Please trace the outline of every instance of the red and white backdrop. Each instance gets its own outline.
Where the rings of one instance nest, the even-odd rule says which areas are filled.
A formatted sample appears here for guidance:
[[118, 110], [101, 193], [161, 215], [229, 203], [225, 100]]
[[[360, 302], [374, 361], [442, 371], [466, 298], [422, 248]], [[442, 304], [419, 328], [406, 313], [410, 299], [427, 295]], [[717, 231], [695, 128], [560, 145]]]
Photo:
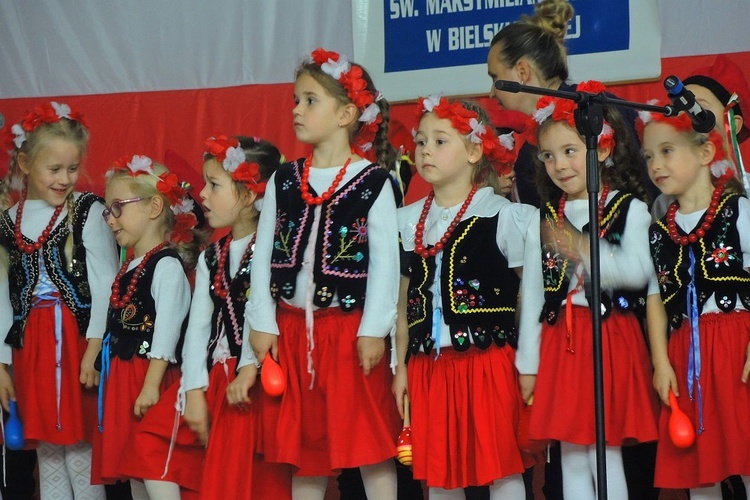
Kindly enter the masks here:
[[[373, 61], [372, 29], [382, 29], [383, 19], [370, 19], [375, 0], [321, 0], [309, 1], [287, 0], [121, 0], [117, 2], [96, 2], [92, 0], [37, 0], [33, 2], [0, 2], [0, 111], [8, 122], [17, 122], [41, 100], [63, 101], [84, 112], [92, 132], [83, 186], [102, 193], [103, 174], [116, 157], [142, 153], [161, 161], [168, 149], [185, 158], [199, 172], [204, 139], [220, 133], [262, 136], [278, 145], [288, 159], [304, 155], [308, 148], [296, 141], [291, 124], [294, 68], [317, 46]], [[656, 50], [656, 70], [650, 82], [612, 84], [609, 89], [625, 99], [639, 101], [665, 96], [660, 80], [670, 73], [686, 78], [694, 68], [711, 64], [715, 54], [726, 53], [739, 64], [750, 81], [750, 33], [745, 26], [750, 9], [746, 0], [618, 0], [634, 12], [647, 13], [649, 23], [630, 18], [630, 44], [637, 48], [648, 38], [648, 50], [637, 49], [627, 64], [635, 70], [640, 66], [651, 68]], [[483, 6], [483, 16], [491, 23], [493, 10], [515, 18], [531, 9], [535, 0], [383, 0], [384, 10], [425, 7], [436, 16]], [[464, 95], [488, 92], [490, 83], [481, 64], [441, 70], [444, 78], [429, 78], [430, 85], [415, 90], [421, 95], [452, 87], [453, 80], [466, 80]], [[601, 54], [594, 58], [577, 60], [571, 64], [572, 81], [591, 77], [611, 82], [622, 64]], [[413, 101], [394, 104], [392, 116], [411, 130], [414, 118]], [[577, 12], [590, 12], [592, 5], [612, 0], [571, 0]], [[387, 76], [389, 87], [416, 80], [393, 72]], [[475, 38], [472, 49], [485, 58], [486, 44]], [[391, 92], [401, 98], [409, 93]]]

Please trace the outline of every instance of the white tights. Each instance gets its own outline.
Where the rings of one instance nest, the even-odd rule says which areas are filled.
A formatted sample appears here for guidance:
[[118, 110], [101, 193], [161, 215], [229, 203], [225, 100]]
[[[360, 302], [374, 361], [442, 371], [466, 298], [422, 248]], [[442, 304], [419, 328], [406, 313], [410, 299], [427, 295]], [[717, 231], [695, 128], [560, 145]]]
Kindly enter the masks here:
[[[367, 497], [373, 499], [396, 500], [397, 496], [397, 479], [394, 461], [390, 459], [380, 463], [359, 467]], [[293, 500], [323, 500], [327, 489], [328, 477], [293, 476], [292, 481], [292, 494]]]
[[[563, 494], [564, 498], [573, 498], [583, 500], [594, 500], [597, 494], [596, 489], [597, 474], [596, 463], [596, 447], [561, 442], [561, 459]], [[621, 447], [606, 447], [605, 453], [606, 459], [608, 499], [616, 500], [628, 500], [628, 494], [621, 451]]]
[[[717, 483], [711, 486], [703, 488], [696, 488], [690, 489], [690, 500], [721, 500], [722, 498], [721, 483]], [[747, 491], [750, 497], [750, 476], [740, 476], [745, 487], [746, 493]]]
[[[523, 480], [520, 474], [510, 476], [496, 480], [490, 487], [490, 500], [525, 500], [526, 494]], [[430, 500], [465, 500], [465, 494], [463, 489], [459, 488], [449, 490], [440, 488], [429, 488], [429, 496]]]
[[103, 485], [90, 485], [91, 469], [91, 445], [83, 443], [67, 446], [55, 445], [41, 442], [37, 449], [40, 483], [40, 495], [42, 500], [66, 500], [70, 499], [83, 500], [105, 500], [105, 490]]
[[156, 480], [144, 480], [146, 481], [130, 480], [131, 493], [133, 500], [181, 500], [180, 489], [178, 484], [171, 482]]

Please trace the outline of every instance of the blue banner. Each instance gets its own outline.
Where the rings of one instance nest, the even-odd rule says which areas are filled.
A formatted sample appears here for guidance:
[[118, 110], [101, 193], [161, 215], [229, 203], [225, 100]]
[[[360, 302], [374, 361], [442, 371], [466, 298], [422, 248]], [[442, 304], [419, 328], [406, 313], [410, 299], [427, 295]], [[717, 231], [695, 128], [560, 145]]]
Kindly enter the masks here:
[[[490, 44], [494, 34], [507, 24], [516, 21], [524, 14], [532, 15], [536, 0], [384, 0], [384, 33], [385, 73], [468, 65], [485, 63]], [[629, 0], [571, 0], [576, 15], [569, 24], [565, 43], [570, 55], [627, 50], [630, 44], [630, 29]]]

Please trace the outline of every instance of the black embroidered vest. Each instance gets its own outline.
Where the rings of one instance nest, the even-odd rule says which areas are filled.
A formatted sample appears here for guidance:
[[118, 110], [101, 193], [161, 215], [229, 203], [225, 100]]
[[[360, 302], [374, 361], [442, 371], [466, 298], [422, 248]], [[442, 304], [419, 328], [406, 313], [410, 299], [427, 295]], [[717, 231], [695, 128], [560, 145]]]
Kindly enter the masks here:
[[[13, 323], [4, 342], [15, 348], [22, 348], [25, 323], [31, 308], [33, 293], [40, 274], [39, 258], [40, 253], [49, 278], [59, 291], [63, 301], [76, 317], [80, 334], [85, 336], [91, 314], [91, 293], [87, 279], [86, 252], [83, 242], [83, 229], [93, 202], [103, 200], [91, 193], [84, 193], [74, 201], [72, 227], [69, 228], [67, 215], [52, 231], [42, 248], [28, 255], [18, 249], [15, 244], [14, 229], [15, 224], [7, 209], [0, 218], [0, 245], [7, 247], [9, 254], [9, 283], [11, 304], [13, 309]], [[64, 248], [71, 230], [73, 235], [73, 258], [71, 263], [66, 263]], [[35, 243], [24, 236], [25, 243]]]
[[[515, 314], [520, 280], [514, 271], [508, 268], [507, 259], [497, 247], [496, 238], [498, 215], [489, 218], [472, 217], [459, 223], [444, 248], [441, 268], [440, 285], [444, 321], [449, 327], [452, 346], [456, 351], [467, 351], [472, 343], [481, 349], [486, 349], [493, 343], [503, 347], [507, 341], [515, 349], [517, 341], [517, 332], [515, 326]], [[433, 294], [429, 289], [435, 278], [435, 257], [424, 258], [411, 251], [409, 271], [410, 279], [408, 292], [407, 315], [410, 336], [408, 357], [423, 348], [426, 353], [430, 353], [435, 344], [431, 337], [433, 318]]]
[[[672, 329], [678, 328], [687, 312], [687, 290], [689, 282], [690, 254], [691, 248], [695, 259], [694, 271], [699, 314], [708, 299], [713, 293], [718, 308], [726, 313], [735, 309], [738, 295], [745, 309], [750, 309], [750, 275], [743, 269], [743, 257], [737, 225], [739, 195], [731, 194], [722, 197], [718, 206], [713, 223], [704, 236], [693, 243], [683, 246], [676, 243], [670, 237], [665, 217], [650, 226], [650, 243], [652, 258], [660, 289], [660, 293], [667, 312], [669, 324]], [[686, 236], [685, 232], [677, 225], [679, 236]], [[697, 224], [701, 225], [705, 220], [705, 214]]]
[[[221, 329], [224, 329], [231, 356], [239, 357], [241, 353], [245, 306], [249, 297], [252, 251], [244, 253], [235, 277], [230, 276], [228, 258], [224, 270], [224, 283], [229, 285], [227, 298], [222, 298], [215, 291], [213, 285], [218, 268], [218, 262], [221, 249], [229, 235], [223, 238], [207, 247], [204, 255], [209, 272], [209, 277], [211, 285], [210, 296], [213, 302], [212, 324], [208, 347], [208, 366], [209, 372], [212, 367], [213, 354], [217, 346]], [[250, 245], [254, 244], [251, 240]]]
[[[137, 287], [131, 298], [130, 302], [122, 309], [115, 309], [110, 306], [107, 319], [107, 328], [105, 336], [109, 336], [109, 350], [110, 358], [117, 357], [124, 360], [129, 360], [135, 355], [145, 359], [150, 352], [153, 341], [154, 326], [156, 317], [156, 307], [151, 291], [155, 268], [159, 261], [164, 258], [174, 258], [181, 260], [176, 250], [169, 248], [160, 251], [152, 256], [143, 268], [141, 276], [138, 280]], [[176, 357], [179, 361], [188, 316], [184, 318], [174, 318], [173, 321], [182, 321], [182, 330], [179, 343], [176, 349]], [[122, 275], [120, 279], [120, 290], [126, 290], [137, 267]]]
[[[540, 322], [545, 320], [551, 325], [556, 323], [561, 309], [562, 302], [566, 299], [572, 277], [576, 264], [557, 253], [555, 241], [546, 241], [542, 236], [542, 268], [544, 285], [545, 303], [540, 318]], [[609, 243], [619, 245], [624, 231], [629, 207], [634, 198], [631, 194], [618, 192], [607, 205], [602, 215], [601, 232]], [[604, 310], [603, 318], [607, 318], [611, 313], [613, 307], [623, 312], [632, 311], [642, 320], [645, 313], [646, 289], [637, 291], [627, 290], [614, 290], [611, 296], [602, 290], [601, 299]], [[546, 229], [547, 224], [556, 227], [558, 216], [559, 198], [548, 203], [540, 209], [541, 235], [550, 234]], [[582, 232], [588, 232], [588, 223], [582, 228]], [[585, 291], [588, 298], [590, 292], [587, 288]]]
[[[386, 183], [392, 186], [387, 171], [375, 164], [371, 164], [342, 187], [327, 201], [322, 204], [321, 220], [317, 236], [313, 274], [316, 287], [312, 302], [318, 307], [328, 307], [334, 294], [338, 295], [340, 306], [345, 312], [364, 305], [369, 259], [367, 225], [368, 213]], [[314, 214], [314, 206], [309, 206], [302, 200], [300, 187], [303, 158], [294, 162], [283, 165], [276, 172], [275, 181], [277, 209], [271, 267], [271, 294], [277, 300], [283, 297], [289, 299], [295, 295], [296, 278], [300, 270], [306, 246], [309, 240]], [[310, 186], [310, 193], [316, 195]]]

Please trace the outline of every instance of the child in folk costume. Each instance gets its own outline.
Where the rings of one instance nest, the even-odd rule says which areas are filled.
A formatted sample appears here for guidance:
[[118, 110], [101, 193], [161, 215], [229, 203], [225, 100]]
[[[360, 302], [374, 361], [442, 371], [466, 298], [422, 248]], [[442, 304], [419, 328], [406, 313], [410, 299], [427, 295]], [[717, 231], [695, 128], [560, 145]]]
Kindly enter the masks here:
[[[8, 409], [8, 399], [17, 399], [27, 443], [38, 448], [41, 498], [104, 498], [104, 487], [90, 485], [91, 441], [96, 419], [96, 391], [99, 378], [94, 366], [106, 320], [106, 298], [117, 267], [116, 247], [110, 233], [99, 215], [105, 207], [94, 194], [73, 192], [88, 142], [88, 132], [80, 114], [64, 104], [53, 102], [39, 105], [20, 123], [12, 127], [16, 147], [12, 155], [12, 170], [23, 173], [24, 188], [19, 202], [4, 212], [0, 221], [0, 242], [8, 252], [9, 299], [0, 302], [0, 316], [13, 319], [10, 329], [0, 332], [5, 340], [0, 349], [0, 396], [4, 407]], [[5, 368], [13, 363], [13, 381]]]
[[[371, 498], [396, 498], [396, 479], [394, 462], [398, 417], [389, 389], [393, 378], [386, 359], [386, 339], [395, 322], [398, 279], [398, 250], [394, 191], [386, 168], [394, 161], [394, 152], [387, 140], [388, 102], [378, 93], [364, 69], [336, 53], [318, 49], [298, 68], [295, 86], [294, 128], [298, 139], [313, 146], [312, 156], [281, 166], [269, 181], [259, 224], [252, 272], [253, 292], [244, 314], [251, 328], [250, 341], [260, 363], [269, 354], [278, 359], [286, 379], [286, 389], [279, 401], [264, 401], [262, 451], [267, 461], [291, 464], [296, 470], [293, 482], [294, 498], [323, 498], [328, 477], [343, 468], [360, 467], [366, 491]], [[248, 351], [241, 358], [235, 398], [229, 393], [231, 403], [246, 403], [256, 371]], [[371, 161], [376, 153], [379, 165]]]
[[[521, 293], [523, 301], [517, 364], [522, 395], [526, 402], [534, 395], [528, 436], [533, 439], [560, 440], [563, 487], [565, 497], [587, 499], [595, 497], [596, 470], [592, 333], [589, 294], [589, 229], [586, 176], [586, 144], [575, 128], [573, 113], [577, 105], [570, 100], [542, 97], [530, 123], [529, 139], [538, 144], [540, 164], [538, 185], [543, 203], [529, 227]], [[640, 324], [645, 304], [645, 291], [651, 271], [646, 234], [650, 218], [644, 199], [645, 191], [639, 181], [638, 153], [632, 145], [629, 131], [618, 111], [607, 106], [604, 110], [605, 123], [598, 139], [597, 155], [601, 180], [598, 208], [602, 301], [602, 344], [608, 493], [612, 498], [628, 498], [620, 447], [624, 445], [657, 440], [656, 397], [650, 386], [651, 370], [645, 341]], [[599, 82], [585, 82], [576, 89], [597, 94], [605, 89]]]
[[494, 164], [512, 168], [512, 162], [501, 162], [502, 155], [515, 156], [500, 144], [486, 113], [477, 104], [432, 96], [420, 100], [421, 116], [415, 138], [417, 171], [433, 188], [428, 197], [398, 211], [403, 250], [410, 252], [401, 288], [397, 334], [398, 363], [393, 391], [400, 409], [408, 386], [411, 408], [414, 477], [426, 481], [432, 498], [463, 498], [463, 487], [489, 485], [491, 498], [524, 498], [523, 465], [516, 438], [521, 403], [514, 364], [516, 335], [515, 313], [524, 249], [523, 240], [533, 207], [512, 203], [498, 194], [500, 190]]
[[690, 488], [691, 499], [722, 499], [720, 482], [729, 475], [741, 475], [746, 488], [750, 486], [750, 424], [741, 416], [750, 413], [750, 313], [750, 275], [747, 271], [750, 245], [750, 203], [741, 193], [734, 166], [727, 159], [723, 138], [715, 129], [705, 135], [693, 131], [690, 118], [684, 113], [670, 118], [642, 111], [640, 118], [643, 128], [643, 148], [651, 179], [664, 194], [676, 197], [664, 216], [650, 227], [650, 244], [656, 279], [649, 300], [649, 331], [654, 369], [654, 386], [665, 405], [669, 404], [668, 393], [673, 390], [680, 409], [687, 415], [696, 431], [695, 443], [687, 448], [679, 448], [668, 438], [669, 409], [663, 406], [659, 423], [660, 439], [657, 451], [656, 485], [671, 488]]
[[[139, 421], [159, 399], [161, 392], [177, 378], [177, 351], [190, 303], [190, 289], [183, 266], [194, 266], [199, 241], [193, 229], [197, 223], [194, 204], [175, 175], [146, 156], [118, 159], [107, 182], [106, 199], [108, 205], [103, 214], [120, 247], [132, 249], [132, 255], [122, 266], [113, 283], [106, 332], [101, 354], [100, 419], [99, 431], [95, 434], [93, 482], [110, 481], [129, 478], [143, 479], [128, 472], [129, 462], [156, 461], [155, 467], [162, 472], [164, 462], [157, 457], [133, 456], [127, 453], [127, 447]], [[179, 498], [179, 488], [168, 475], [164, 480], [131, 481], [134, 498]]]
[[250, 277], [258, 217], [268, 179], [280, 164], [281, 156], [277, 148], [269, 142], [258, 138], [217, 136], [207, 140], [203, 174], [206, 184], [200, 195], [206, 208], [207, 221], [214, 228], [230, 227], [230, 233], [207, 248], [198, 260], [196, 286], [183, 353], [182, 386], [186, 394], [185, 421], [203, 445], [207, 445], [203, 474], [202, 499], [245, 498], [291, 498], [291, 475], [286, 467], [245, 458], [246, 452], [255, 448], [260, 405], [254, 393], [252, 404], [229, 405], [226, 396], [230, 383], [234, 380], [241, 351], [244, 326], [244, 310], [251, 290]]

